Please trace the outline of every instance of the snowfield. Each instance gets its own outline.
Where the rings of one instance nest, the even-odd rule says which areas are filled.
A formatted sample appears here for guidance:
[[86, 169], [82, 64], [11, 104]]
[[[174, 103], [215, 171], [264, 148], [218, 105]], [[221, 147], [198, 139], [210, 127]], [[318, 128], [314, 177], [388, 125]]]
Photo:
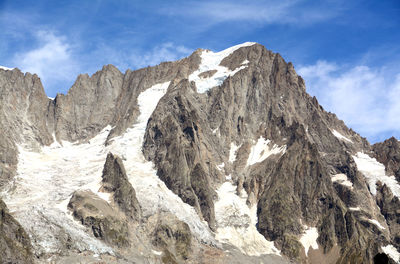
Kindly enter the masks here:
[[36, 152], [31, 151], [23, 146], [19, 146], [19, 161], [17, 174], [14, 181], [2, 195], [12, 213], [30, 235], [34, 249], [36, 254], [53, 253], [58, 253], [66, 247], [62, 244], [69, 238], [72, 248], [80, 251], [89, 250], [97, 254], [106, 253], [113, 254], [112, 249], [85, 232], [85, 228], [73, 219], [66, 207], [74, 191], [80, 189], [88, 189], [99, 195], [103, 199], [109, 202], [109, 194], [99, 192], [103, 167], [109, 151], [121, 156], [123, 160], [129, 180], [134, 187], [145, 217], [160, 211], [172, 212], [181, 220], [187, 223], [195, 236], [204, 243], [213, 244], [218, 244], [211, 233], [206, 222], [202, 221], [192, 207], [185, 203], [171, 191], [166, 186], [157, 176], [153, 163], [145, 160], [141, 150], [144, 135], [148, 119], [157, 105], [160, 98], [166, 93], [169, 82], [157, 84], [141, 93], [138, 98], [140, 113], [137, 123], [126, 131], [122, 136], [114, 138], [111, 144], [106, 147], [105, 143], [111, 127], [107, 127], [87, 143], [83, 144], [76, 144], [67, 142], [55, 143]]
[[218, 200], [215, 204], [215, 212], [217, 227], [216, 237], [220, 242], [232, 244], [241, 250], [245, 254], [252, 256], [259, 256], [263, 254], [273, 254], [280, 255], [280, 251], [275, 247], [273, 242], [266, 240], [264, 236], [260, 234], [256, 228], [257, 220], [257, 206], [255, 203], [250, 209], [246, 203], [247, 196], [244, 190], [240, 197], [236, 193], [236, 187], [229, 181], [227, 181], [221, 185], [217, 191], [218, 195]]
[[[241, 66], [232, 71], [225, 67], [220, 65], [221, 61], [225, 58], [231, 54], [236, 50], [242, 47], [251, 46], [257, 43], [253, 42], [246, 42], [215, 53], [211, 51], [207, 50], [202, 51], [200, 56], [201, 58], [201, 63], [198, 69], [192, 73], [189, 77], [189, 81], [194, 81], [196, 84], [198, 94], [199, 93], [205, 93], [210, 89], [216, 86], [221, 85], [226, 78], [233, 75], [237, 72], [246, 67], [249, 62], [248, 60], [243, 61]], [[210, 71], [216, 71], [212, 76], [204, 78], [201, 74]]]
[[374, 195], [376, 195], [376, 184], [379, 180], [382, 184], [386, 184], [394, 195], [400, 198], [400, 186], [394, 176], [387, 176], [386, 174], [384, 165], [380, 163], [374, 158], [372, 158], [366, 154], [362, 153], [363, 152], [358, 152], [353, 158], [357, 165], [358, 169], [366, 178], [369, 185], [370, 192]]

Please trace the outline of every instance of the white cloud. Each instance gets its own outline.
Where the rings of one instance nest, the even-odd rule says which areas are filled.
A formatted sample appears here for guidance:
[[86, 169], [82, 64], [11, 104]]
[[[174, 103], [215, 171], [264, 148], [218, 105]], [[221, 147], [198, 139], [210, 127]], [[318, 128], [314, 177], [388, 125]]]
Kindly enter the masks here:
[[55, 33], [47, 31], [39, 31], [35, 33], [35, 38], [38, 44], [36, 48], [23, 52], [17, 53], [13, 59], [13, 64], [25, 72], [36, 73], [41, 79], [45, 87], [52, 87], [56, 84], [63, 81], [69, 81], [76, 76], [79, 71], [77, 64], [72, 55], [71, 45], [67, 41], [65, 37], [56, 35]]
[[139, 68], [156, 65], [162, 62], [169, 61], [174, 61], [190, 55], [193, 51], [181, 45], [176, 45], [170, 42], [168, 42], [160, 45], [156, 46], [149, 51], [144, 53], [137, 52], [132, 52], [130, 58], [128, 65], [135, 68]]
[[376, 68], [365, 66], [358, 66], [346, 67], [324, 61], [318, 61], [317, 64], [300, 67], [298, 73], [305, 79], [308, 92], [317, 97], [323, 107], [330, 111], [335, 113], [349, 125], [363, 136], [366, 136], [371, 139], [381, 139], [381, 134], [396, 132], [400, 133], [400, 105], [398, 101], [400, 97], [400, 71], [394, 73], [387, 71], [385, 67]]
[[341, 1], [322, 3], [312, 3], [302, 0], [285, 0], [241, 1], [225, 1], [189, 1], [182, 5], [170, 5], [166, 8], [162, 8], [160, 13], [168, 15], [203, 19], [202, 24], [198, 24], [200, 27], [222, 22], [233, 21], [240, 21], [257, 22], [267, 24], [287, 24], [304, 25], [327, 20], [338, 15], [342, 9]]

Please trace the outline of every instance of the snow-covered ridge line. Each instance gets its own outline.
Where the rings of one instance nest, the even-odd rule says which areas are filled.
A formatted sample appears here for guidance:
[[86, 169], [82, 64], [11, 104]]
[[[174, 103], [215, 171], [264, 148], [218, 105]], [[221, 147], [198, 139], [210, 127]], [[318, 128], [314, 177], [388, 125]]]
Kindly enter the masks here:
[[355, 161], [359, 171], [364, 175], [367, 180], [369, 186], [370, 192], [374, 195], [376, 195], [376, 184], [379, 180], [382, 184], [386, 184], [394, 195], [400, 198], [400, 186], [394, 176], [387, 176], [385, 170], [385, 166], [377, 161], [375, 158], [372, 158], [366, 154], [359, 151], [356, 155], [352, 156]]
[[[204, 93], [210, 89], [216, 86], [221, 85], [226, 78], [233, 75], [237, 72], [246, 67], [249, 62], [248, 60], [243, 61], [242, 65], [236, 69], [232, 71], [225, 67], [220, 65], [221, 61], [225, 58], [232, 54], [233, 52], [242, 47], [252, 46], [257, 43], [251, 42], [245, 42], [245, 43], [234, 46], [219, 52], [215, 53], [209, 50], [205, 50], [200, 54], [201, 62], [198, 69], [192, 73], [189, 77], [189, 81], [194, 81], [196, 84], [198, 94], [199, 93]], [[216, 71], [213, 75], [207, 78], [202, 78], [200, 74], [208, 71]]]

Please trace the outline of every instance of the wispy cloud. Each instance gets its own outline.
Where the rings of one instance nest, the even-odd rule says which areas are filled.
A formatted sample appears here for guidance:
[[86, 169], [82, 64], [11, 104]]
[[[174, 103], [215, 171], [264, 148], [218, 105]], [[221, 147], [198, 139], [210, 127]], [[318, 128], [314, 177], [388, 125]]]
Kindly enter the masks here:
[[[160, 10], [162, 14], [173, 16], [179, 16], [203, 19], [203, 25], [211, 25], [217, 23], [233, 21], [252, 22], [256, 22], [266, 24], [289, 24], [304, 25], [331, 19], [339, 14], [343, 7], [340, 1], [330, 2], [321, 4], [310, 4], [303, 0], [265, 0], [263, 1], [189, 1], [184, 4], [176, 5], [170, 5]], [[325, 12], [320, 12], [322, 8]]]
[[92, 65], [86, 68], [91, 68], [91, 73], [100, 69], [102, 64], [113, 64], [122, 71], [129, 69], [137, 69], [149, 66], [154, 66], [162, 62], [169, 61], [174, 61], [190, 55], [194, 50], [181, 45], [177, 45], [171, 42], [167, 42], [152, 46], [152, 48], [146, 47], [148, 49], [142, 49], [138, 47], [122, 47], [118, 49], [102, 42], [95, 50], [86, 55], [88, 59], [92, 58], [96, 58], [96, 64]]
[[25, 72], [36, 73], [42, 80], [45, 87], [49, 86], [53, 86], [57, 83], [71, 80], [72, 76], [76, 76], [80, 69], [77, 62], [73, 58], [72, 49], [66, 38], [49, 31], [39, 31], [34, 34], [35, 36], [37, 46], [35, 48], [22, 52], [16, 53], [13, 59], [13, 64]]
[[360, 65], [350, 67], [324, 61], [318, 61], [316, 64], [300, 67], [298, 73], [305, 79], [308, 92], [313, 95], [316, 95], [321, 104], [328, 110], [335, 113], [349, 125], [363, 136], [366, 136], [373, 141], [382, 140], [382, 136], [390, 134], [396, 131], [400, 131], [400, 105], [398, 101], [400, 97], [400, 71], [389, 71], [384, 67], [372, 67]]
[[135, 68], [139, 68], [149, 66], [153, 66], [162, 62], [169, 61], [174, 61], [180, 59], [189, 55], [194, 50], [189, 49], [184, 46], [180, 45], [176, 45], [170, 42], [167, 42], [156, 46], [149, 51], [143, 53], [135, 52], [131, 55], [129, 64]]

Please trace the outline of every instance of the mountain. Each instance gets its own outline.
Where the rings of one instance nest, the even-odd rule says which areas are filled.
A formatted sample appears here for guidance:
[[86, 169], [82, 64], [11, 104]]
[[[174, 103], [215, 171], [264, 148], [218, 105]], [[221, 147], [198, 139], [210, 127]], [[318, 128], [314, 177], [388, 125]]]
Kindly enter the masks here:
[[0, 185], [6, 221], [1, 222], [0, 245], [8, 262], [15, 263], [47, 262], [120, 263], [380, 263], [400, 263], [400, 226], [399, 197], [400, 145], [395, 138], [371, 146], [368, 141], [349, 128], [332, 113], [326, 112], [316, 99], [307, 94], [304, 80], [295, 73], [294, 65], [257, 43], [244, 43], [219, 52], [198, 49], [188, 58], [123, 73], [110, 64], [91, 76], [81, 74], [66, 95], [59, 94], [53, 99], [47, 97], [38, 76], [15, 69], [0, 69], [0, 165]]

